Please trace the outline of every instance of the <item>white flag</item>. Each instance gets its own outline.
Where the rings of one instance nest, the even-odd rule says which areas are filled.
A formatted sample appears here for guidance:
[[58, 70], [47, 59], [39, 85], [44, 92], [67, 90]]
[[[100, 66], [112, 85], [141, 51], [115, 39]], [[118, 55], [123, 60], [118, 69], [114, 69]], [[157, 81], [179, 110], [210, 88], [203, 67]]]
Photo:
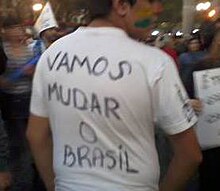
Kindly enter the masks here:
[[45, 30], [50, 29], [48, 28], [58, 27], [58, 25], [56, 20], [51, 6], [49, 2], [47, 2], [43, 9], [34, 26], [35, 29], [38, 35]]

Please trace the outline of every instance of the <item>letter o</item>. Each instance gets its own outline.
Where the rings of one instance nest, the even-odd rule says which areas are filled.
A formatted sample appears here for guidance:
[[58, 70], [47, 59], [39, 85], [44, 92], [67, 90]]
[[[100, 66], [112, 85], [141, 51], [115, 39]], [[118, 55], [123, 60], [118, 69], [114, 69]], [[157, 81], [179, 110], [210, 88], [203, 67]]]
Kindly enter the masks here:
[[82, 121], [79, 126], [80, 129], [79, 130], [80, 135], [83, 140], [88, 143], [92, 144], [96, 143], [98, 139], [96, 133], [92, 128], [91, 126], [86, 123], [87, 122]]
[[[92, 71], [93, 69], [93, 74], [97, 76], [99, 76], [103, 74], [106, 70], [108, 66], [108, 61], [105, 57], [101, 57], [97, 59], [94, 65]], [[100, 71], [97, 70], [99, 69]]]

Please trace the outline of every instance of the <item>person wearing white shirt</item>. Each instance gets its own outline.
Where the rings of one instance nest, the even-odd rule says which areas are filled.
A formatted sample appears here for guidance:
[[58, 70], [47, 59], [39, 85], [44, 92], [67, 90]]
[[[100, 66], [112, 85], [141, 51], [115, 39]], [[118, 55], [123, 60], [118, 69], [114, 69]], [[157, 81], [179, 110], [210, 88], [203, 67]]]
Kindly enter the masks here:
[[[119, 191], [178, 191], [182, 189], [193, 174], [201, 161], [201, 152], [193, 128], [197, 119], [188, 101], [188, 97], [181, 83], [172, 60], [158, 49], [147, 46], [135, 40], [144, 37], [159, 7], [158, 1], [138, 0], [91, 0], [86, 2], [91, 17], [91, 21], [88, 27], [81, 27], [73, 33], [58, 40], [46, 50], [38, 63], [34, 79], [31, 106], [31, 113], [27, 135], [33, 154], [42, 177], [50, 191]], [[156, 123], [162, 127], [169, 136], [174, 150], [174, 156], [164, 180], [159, 184], [159, 167], [154, 135]]]

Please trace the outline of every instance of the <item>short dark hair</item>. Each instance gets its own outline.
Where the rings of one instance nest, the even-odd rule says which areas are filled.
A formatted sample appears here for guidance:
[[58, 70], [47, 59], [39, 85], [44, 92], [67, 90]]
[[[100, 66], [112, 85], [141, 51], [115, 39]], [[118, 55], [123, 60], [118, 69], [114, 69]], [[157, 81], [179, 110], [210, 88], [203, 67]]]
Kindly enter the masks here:
[[87, 6], [88, 10], [89, 16], [91, 20], [109, 15], [110, 12], [112, 8], [112, 0], [85, 0], [88, 1], [88, 8]]
[[[98, 18], [106, 17], [111, 12], [112, 6], [112, 0], [83, 0], [84, 6], [88, 11], [89, 16], [91, 20]], [[132, 6], [136, 3], [137, 0], [123, 0], [126, 1]], [[82, 1], [79, 0], [80, 3], [82, 3]]]
[[132, 6], [136, 3], [137, 0], [127, 0]]

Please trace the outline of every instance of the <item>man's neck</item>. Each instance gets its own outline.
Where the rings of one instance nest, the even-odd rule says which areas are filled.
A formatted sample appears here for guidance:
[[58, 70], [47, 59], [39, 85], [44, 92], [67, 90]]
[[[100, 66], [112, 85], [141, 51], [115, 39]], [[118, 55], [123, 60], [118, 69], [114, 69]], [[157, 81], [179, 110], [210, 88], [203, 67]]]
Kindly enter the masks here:
[[112, 22], [107, 19], [95, 19], [88, 25], [91, 27], [114, 27], [114, 23], [113, 25]]
[[120, 28], [124, 30], [124, 28], [118, 24], [111, 21], [112, 20], [106, 19], [96, 19], [94, 20], [87, 26], [92, 27], [113, 27]]

